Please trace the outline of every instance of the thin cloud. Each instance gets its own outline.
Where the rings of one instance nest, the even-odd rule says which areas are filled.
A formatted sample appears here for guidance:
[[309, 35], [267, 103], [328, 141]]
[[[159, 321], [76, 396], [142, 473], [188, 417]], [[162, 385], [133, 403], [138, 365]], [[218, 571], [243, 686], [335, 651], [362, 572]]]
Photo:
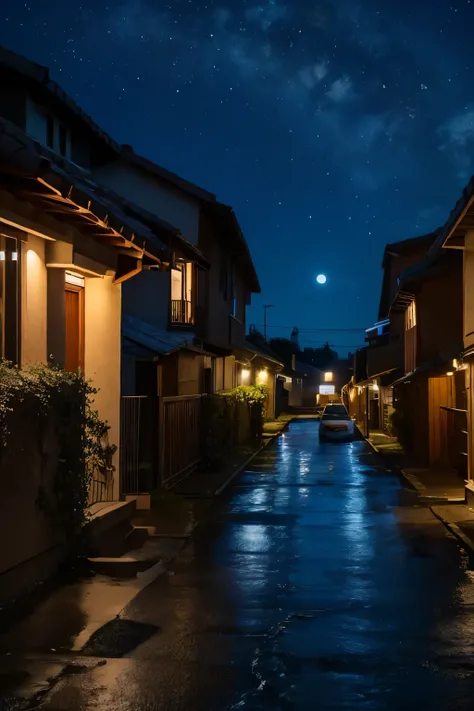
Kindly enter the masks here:
[[257, 23], [264, 32], [268, 32], [273, 25], [280, 20], [284, 19], [288, 14], [288, 8], [284, 4], [280, 4], [277, 0], [269, 0], [264, 4], [262, 3], [254, 5], [246, 10], [245, 15], [246, 19], [250, 22]]
[[344, 76], [335, 80], [331, 85], [329, 89], [326, 94], [329, 99], [336, 103], [340, 103], [350, 98], [353, 93], [352, 86], [352, 82], [349, 77]]
[[471, 155], [474, 148], [474, 109], [472, 108], [464, 112], [454, 116], [437, 129], [441, 140], [439, 147], [440, 151], [446, 152], [455, 169], [460, 182], [465, 182], [469, 177], [473, 168], [473, 162]]
[[315, 64], [309, 65], [302, 68], [299, 73], [299, 77], [301, 82], [307, 89], [312, 90], [321, 82], [328, 73], [329, 69], [327, 62], [320, 62]]
[[232, 18], [232, 13], [228, 8], [224, 7], [218, 7], [214, 12], [213, 18], [216, 29], [221, 30], [225, 30], [230, 22]]
[[[111, 18], [111, 24], [117, 36], [124, 40], [132, 39], [146, 35], [162, 39], [170, 35], [170, 16], [168, 12], [164, 11], [157, 11], [148, 7], [140, 0], [129, 0], [115, 8]], [[175, 27], [172, 34], [175, 36], [178, 34]]]

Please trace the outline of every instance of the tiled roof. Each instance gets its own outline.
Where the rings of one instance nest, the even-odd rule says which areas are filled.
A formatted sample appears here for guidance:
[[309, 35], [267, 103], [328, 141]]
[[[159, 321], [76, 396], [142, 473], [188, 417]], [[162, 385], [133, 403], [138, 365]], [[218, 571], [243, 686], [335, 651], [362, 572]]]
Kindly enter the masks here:
[[122, 334], [124, 338], [144, 348], [152, 353], [162, 355], [166, 355], [186, 347], [192, 347], [194, 338], [194, 333], [178, 331], [180, 332], [160, 330], [144, 321], [123, 313], [122, 320]]

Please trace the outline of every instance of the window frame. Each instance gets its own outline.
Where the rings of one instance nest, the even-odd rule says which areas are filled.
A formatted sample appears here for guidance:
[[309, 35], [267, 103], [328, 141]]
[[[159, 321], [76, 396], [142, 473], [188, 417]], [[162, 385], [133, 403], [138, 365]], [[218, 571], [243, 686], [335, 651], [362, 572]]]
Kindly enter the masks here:
[[[197, 275], [194, 263], [190, 261], [180, 261], [175, 264], [170, 271], [170, 325], [193, 326], [195, 322], [195, 315], [197, 299]], [[180, 273], [180, 299], [173, 298], [173, 272]], [[173, 304], [180, 304], [177, 307]]]
[[2, 289], [0, 311], [0, 358], [4, 358], [18, 366], [21, 361], [21, 243], [20, 239], [0, 233], [0, 269], [2, 273], [0, 277], [0, 289]]

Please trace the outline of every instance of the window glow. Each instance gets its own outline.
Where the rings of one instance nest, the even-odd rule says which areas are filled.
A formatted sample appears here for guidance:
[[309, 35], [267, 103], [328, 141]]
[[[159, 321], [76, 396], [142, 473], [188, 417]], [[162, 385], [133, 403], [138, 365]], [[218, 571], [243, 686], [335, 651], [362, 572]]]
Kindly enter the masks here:
[[329, 372], [325, 372], [324, 377], [325, 382], [332, 382], [333, 380], [333, 372], [327, 371]]
[[417, 323], [416, 316], [416, 309], [415, 300], [413, 300], [408, 307], [406, 311], [406, 315], [405, 319], [406, 325], [406, 330], [408, 330], [415, 327]]
[[72, 272], [66, 271], [65, 276], [65, 282], [68, 284], [80, 287], [85, 287], [85, 279], [82, 275]]

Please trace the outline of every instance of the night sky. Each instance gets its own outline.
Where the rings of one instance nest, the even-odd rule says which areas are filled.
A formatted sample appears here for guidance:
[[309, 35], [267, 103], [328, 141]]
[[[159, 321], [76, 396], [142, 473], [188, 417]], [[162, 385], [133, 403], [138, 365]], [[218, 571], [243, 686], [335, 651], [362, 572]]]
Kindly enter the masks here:
[[[383, 245], [432, 230], [444, 222], [471, 174], [474, 152], [474, 0], [445, 0], [215, 0], [131, 0], [126, 3], [100, 0], [79, 4], [42, 0], [26, 3], [4, 0], [1, 5], [0, 43], [52, 68], [52, 76], [112, 137], [216, 194], [219, 200], [233, 205], [248, 240], [264, 292], [249, 309], [249, 323], [263, 324], [263, 303], [275, 305], [269, 312], [270, 335], [289, 335], [292, 326], [316, 330], [301, 334], [301, 344], [316, 345], [327, 338], [343, 352], [364, 342], [362, 332], [325, 333], [324, 329], [354, 329], [368, 326], [376, 319], [381, 277]], [[329, 277], [324, 287], [315, 283], [318, 272]]]

